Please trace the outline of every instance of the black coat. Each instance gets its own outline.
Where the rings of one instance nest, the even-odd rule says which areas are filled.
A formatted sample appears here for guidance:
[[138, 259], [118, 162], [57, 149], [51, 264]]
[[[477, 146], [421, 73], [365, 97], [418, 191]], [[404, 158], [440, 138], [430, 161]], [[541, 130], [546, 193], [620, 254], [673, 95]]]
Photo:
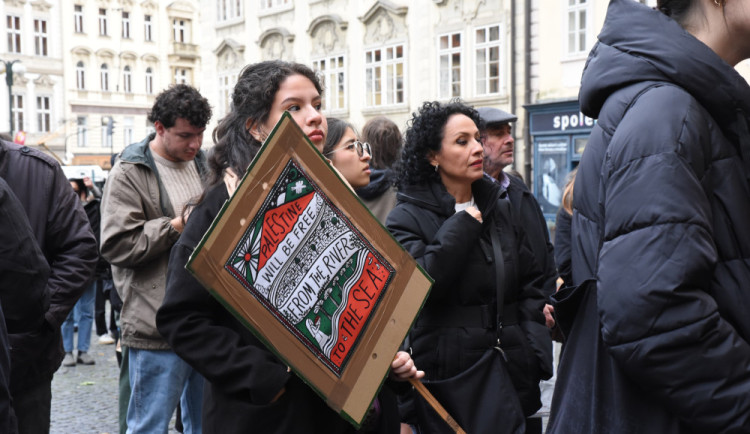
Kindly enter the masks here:
[[[295, 375], [287, 371], [287, 367], [246, 327], [241, 323], [200, 284], [185, 268], [188, 259], [229, 196], [223, 183], [208, 191], [204, 200], [193, 210], [182, 234], [171, 252], [165, 298], [156, 318], [158, 329], [176, 353], [208, 380], [203, 399], [203, 432], [207, 434], [259, 432], [266, 433], [355, 433], [354, 427], [329, 408], [321, 398]], [[385, 386], [378, 397], [383, 408], [380, 433], [397, 432], [399, 423], [395, 397]], [[283, 387], [285, 391], [277, 402], [270, 403]]]
[[557, 286], [556, 282], [558, 275], [555, 264], [554, 248], [550, 240], [549, 229], [539, 204], [521, 178], [507, 174], [510, 182], [507, 191], [508, 197], [523, 228], [536, 261], [543, 272], [544, 276], [542, 288], [546, 296], [554, 294]]
[[[64, 355], [60, 327], [84, 290], [93, 273], [94, 266], [98, 256], [96, 242], [88, 220], [79, 199], [73, 191], [59, 164], [49, 156], [28, 147], [0, 141], [0, 176], [6, 181], [25, 211], [34, 239], [47, 262], [48, 268], [38, 267], [39, 273], [34, 282], [47, 273], [43, 319], [40, 324], [37, 313], [38, 305], [17, 327], [8, 322], [8, 330], [13, 350], [12, 354], [13, 366], [11, 376], [11, 390], [21, 392], [27, 387], [51, 380]], [[30, 283], [27, 294], [36, 302], [41, 297]], [[10, 312], [14, 308], [3, 300], [7, 321], [12, 319]], [[30, 300], [17, 300], [24, 303]]]
[[427, 380], [438, 380], [453, 377], [476, 363], [485, 351], [495, 345], [497, 338], [493, 315], [486, 327], [438, 327], [426, 315], [485, 306], [488, 312], [495, 312], [498, 289], [495, 268], [496, 260], [490, 238], [490, 230], [499, 231], [505, 264], [505, 278], [503, 284], [505, 325], [502, 336], [502, 346], [508, 358], [508, 367], [526, 416], [532, 414], [540, 407], [538, 382], [551, 376], [551, 342], [542, 311], [546, 299], [541, 288], [542, 276], [519, 225], [514, 224], [509, 202], [501, 198], [501, 186], [484, 178], [471, 185], [478, 209], [482, 212], [483, 224], [464, 212], [455, 213], [455, 200], [440, 183], [401, 187], [397, 205], [388, 217], [386, 225], [394, 236], [435, 281], [422, 312], [410, 334], [410, 342], [416, 366], [425, 371]]
[[549, 429], [553, 433], [689, 433], [750, 432], [750, 207], [747, 163], [740, 158], [740, 147], [750, 150], [747, 122], [750, 111], [750, 88], [742, 77], [706, 46], [663, 14], [630, 0], [612, 0], [599, 41], [591, 52], [583, 75], [580, 100], [583, 113], [597, 119], [576, 176], [572, 228], [572, 260], [574, 284], [595, 276], [598, 284], [582, 301], [560, 362]]

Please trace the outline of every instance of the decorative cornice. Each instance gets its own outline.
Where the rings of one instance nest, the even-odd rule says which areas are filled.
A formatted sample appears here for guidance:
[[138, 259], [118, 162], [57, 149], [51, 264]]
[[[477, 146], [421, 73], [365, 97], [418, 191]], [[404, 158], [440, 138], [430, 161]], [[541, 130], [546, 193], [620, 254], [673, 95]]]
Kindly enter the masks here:
[[319, 25], [328, 22], [332, 22], [339, 27], [342, 31], [348, 29], [348, 22], [341, 19], [341, 17], [335, 14], [330, 14], [317, 17], [313, 19], [308, 28], [307, 33], [312, 36], [315, 31]]
[[269, 29], [265, 31], [259, 36], [258, 41], [258, 46], [263, 46], [267, 38], [273, 35], [280, 35], [285, 41], [290, 43], [294, 41], [295, 35], [290, 33], [287, 29], [280, 27]]
[[53, 6], [52, 4], [47, 2], [44, 0], [36, 0], [29, 3], [31, 4], [33, 9], [38, 11], [45, 12], [49, 11]]
[[363, 16], [359, 18], [362, 23], [368, 24], [373, 18], [381, 9], [394, 14], [404, 16], [408, 11], [408, 7], [404, 6], [399, 6], [389, 1], [385, 0], [378, 0]]

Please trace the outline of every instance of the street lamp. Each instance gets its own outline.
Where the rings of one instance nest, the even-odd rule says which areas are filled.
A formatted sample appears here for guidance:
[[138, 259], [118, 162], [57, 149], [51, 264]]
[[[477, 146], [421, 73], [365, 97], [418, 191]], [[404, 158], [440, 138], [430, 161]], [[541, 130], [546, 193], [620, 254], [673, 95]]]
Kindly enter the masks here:
[[[20, 60], [5, 61], [0, 58], [0, 65], [4, 66], [4, 71], [6, 75], [6, 82], [8, 89], [9, 118], [10, 124], [10, 130], [9, 132], [11, 136], [13, 135], [14, 127], [12, 108], [13, 104], [12, 98], [13, 73], [15, 72], [21, 74], [25, 73], [25, 68], [20, 62]], [[14, 67], [17, 62], [18, 65]]]

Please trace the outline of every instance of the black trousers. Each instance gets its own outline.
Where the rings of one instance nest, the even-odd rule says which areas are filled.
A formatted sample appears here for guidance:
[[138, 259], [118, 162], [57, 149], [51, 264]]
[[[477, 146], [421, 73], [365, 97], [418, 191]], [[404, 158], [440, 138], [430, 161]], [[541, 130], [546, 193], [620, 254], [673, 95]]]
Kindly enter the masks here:
[[[106, 302], [109, 298], [110, 291], [115, 291], [112, 279], [107, 279], [105, 280], [97, 280], [96, 285], [95, 310], [94, 316], [96, 328], [96, 334], [99, 336], [107, 334], [106, 312], [105, 305]], [[116, 336], [117, 330], [114, 313], [114, 309], [110, 309], [109, 330], [113, 336]]]

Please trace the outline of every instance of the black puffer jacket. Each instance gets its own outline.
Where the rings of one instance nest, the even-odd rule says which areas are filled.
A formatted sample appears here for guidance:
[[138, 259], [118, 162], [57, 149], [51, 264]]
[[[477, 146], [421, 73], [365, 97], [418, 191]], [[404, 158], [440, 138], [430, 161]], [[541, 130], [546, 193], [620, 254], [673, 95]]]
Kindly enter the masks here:
[[505, 303], [502, 347], [508, 357], [508, 367], [526, 415], [532, 414], [540, 407], [538, 382], [551, 376], [551, 342], [542, 311], [545, 301], [541, 286], [543, 278], [520, 226], [513, 222], [509, 201], [500, 198], [501, 187], [483, 177], [472, 185], [475, 201], [483, 219], [482, 224], [465, 212], [455, 212], [455, 200], [440, 183], [415, 186], [402, 186], [398, 196], [399, 203], [389, 215], [386, 224], [394, 236], [434, 280], [432, 290], [410, 336], [415, 364], [426, 373], [426, 380], [437, 380], [452, 377], [474, 365], [486, 350], [496, 344], [497, 336], [494, 329], [475, 327], [436, 327], [425, 322], [427, 315], [460, 310], [466, 307], [487, 306], [488, 311], [495, 312], [498, 289], [496, 278], [494, 253], [490, 237], [491, 229], [499, 232], [505, 264], [504, 299]]
[[741, 159], [740, 148], [750, 149], [747, 125], [750, 108], [750, 89], [744, 79], [707, 47], [666, 16], [631, 0], [612, 0], [598, 44], [592, 50], [583, 76], [580, 100], [584, 114], [598, 119], [581, 161], [576, 179], [572, 231], [573, 280], [577, 284], [594, 275], [599, 284], [583, 299], [560, 362], [549, 431], [553, 433], [685, 433], [750, 432], [750, 208], [747, 163]]

